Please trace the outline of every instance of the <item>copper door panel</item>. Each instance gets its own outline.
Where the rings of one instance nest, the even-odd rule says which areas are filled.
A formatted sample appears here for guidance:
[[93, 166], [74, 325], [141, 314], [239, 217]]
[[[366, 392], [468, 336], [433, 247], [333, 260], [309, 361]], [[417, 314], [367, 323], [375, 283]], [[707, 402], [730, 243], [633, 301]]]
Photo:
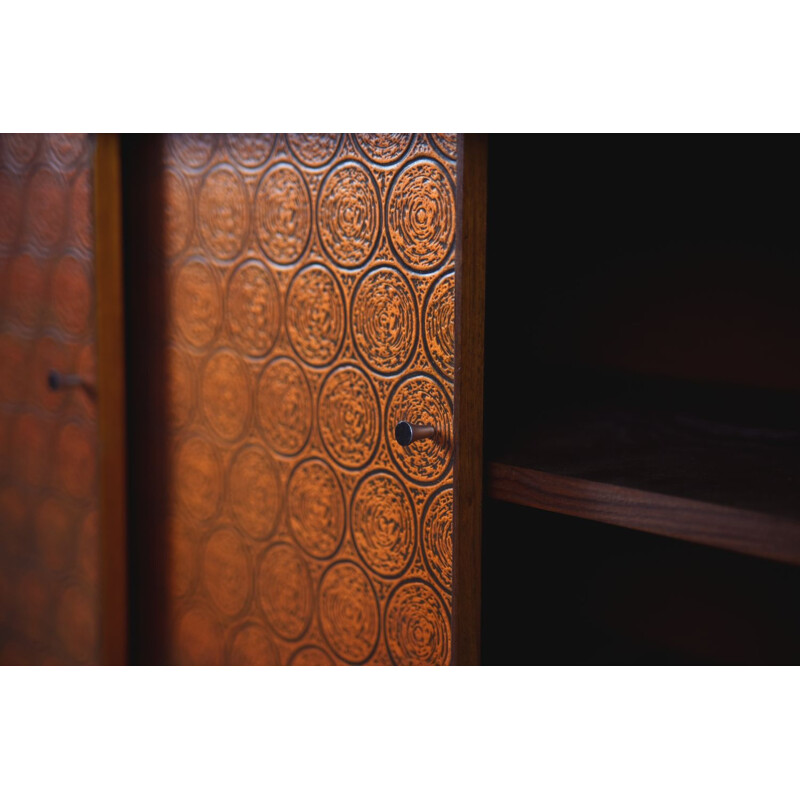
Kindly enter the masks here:
[[[167, 346], [165, 369], [169, 471], [167, 500], [166, 657], [174, 663], [359, 664], [447, 664], [452, 656], [453, 397], [457, 139], [449, 134], [177, 136], [166, 137], [160, 178], [163, 185]], [[394, 441], [394, 426], [400, 420], [435, 425], [435, 436], [404, 449]]]
[[94, 384], [96, 363], [94, 261], [91, 181], [93, 142], [87, 135], [0, 135], [0, 663], [92, 663], [99, 659], [97, 419], [94, 399], [80, 387], [54, 392], [47, 388], [48, 370], [77, 374]]

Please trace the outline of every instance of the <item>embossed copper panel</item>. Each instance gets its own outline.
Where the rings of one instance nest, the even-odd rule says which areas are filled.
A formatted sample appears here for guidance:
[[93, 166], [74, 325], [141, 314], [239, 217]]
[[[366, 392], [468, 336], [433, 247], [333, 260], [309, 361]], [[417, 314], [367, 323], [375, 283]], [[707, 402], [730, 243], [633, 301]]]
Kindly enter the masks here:
[[[163, 164], [168, 336], [167, 381], [169, 478], [168, 658], [185, 664], [447, 664], [452, 658], [454, 282], [456, 223], [456, 135], [447, 134], [260, 134], [219, 136], [183, 135], [167, 137]], [[395, 443], [392, 431], [399, 420], [435, 425], [436, 435], [404, 449]]]
[[56, 393], [47, 389], [47, 371], [76, 372], [93, 382], [96, 362], [93, 226], [91, 204], [91, 139], [84, 135], [19, 135], [0, 135], [0, 664], [91, 663], [98, 659], [98, 561], [97, 430], [95, 402], [79, 388]]

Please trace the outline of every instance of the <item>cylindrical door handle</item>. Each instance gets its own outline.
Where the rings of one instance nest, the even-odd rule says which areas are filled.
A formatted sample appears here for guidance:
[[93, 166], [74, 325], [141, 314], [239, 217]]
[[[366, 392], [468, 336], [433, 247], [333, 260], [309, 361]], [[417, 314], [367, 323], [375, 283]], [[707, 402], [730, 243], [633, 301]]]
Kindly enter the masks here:
[[415, 441], [433, 437], [435, 433], [435, 428], [431, 425], [418, 425], [412, 424], [406, 421], [400, 421], [395, 428], [395, 440], [402, 446], [406, 447]]
[[52, 369], [48, 372], [47, 383], [50, 389], [54, 391], [70, 388], [74, 388], [81, 387], [90, 397], [94, 397], [95, 387], [84, 379], [81, 375], [72, 373], [62, 373]]

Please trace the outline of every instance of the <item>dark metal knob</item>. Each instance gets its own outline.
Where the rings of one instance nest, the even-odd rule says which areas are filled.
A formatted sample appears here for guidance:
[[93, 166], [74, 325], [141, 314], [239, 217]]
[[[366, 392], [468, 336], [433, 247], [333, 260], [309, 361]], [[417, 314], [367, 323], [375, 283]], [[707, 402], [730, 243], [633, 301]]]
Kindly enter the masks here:
[[396, 425], [395, 432], [395, 440], [402, 446], [407, 447], [413, 442], [421, 439], [432, 438], [435, 433], [435, 428], [431, 425], [415, 425], [405, 421], [401, 421]]
[[52, 369], [48, 372], [47, 381], [48, 387], [54, 391], [70, 388], [82, 388], [90, 397], [94, 397], [94, 387], [81, 376], [77, 374], [65, 374]]

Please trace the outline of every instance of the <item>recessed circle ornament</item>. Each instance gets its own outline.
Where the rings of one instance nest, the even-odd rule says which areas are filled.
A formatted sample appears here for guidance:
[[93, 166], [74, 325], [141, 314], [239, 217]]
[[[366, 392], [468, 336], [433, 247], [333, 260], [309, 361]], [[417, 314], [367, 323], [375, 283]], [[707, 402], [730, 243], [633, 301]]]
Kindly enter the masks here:
[[249, 383], [246, 369], [242, 360], [231, 351], [222, 350], [216, 352], [205, 362], [200, 380], [200, 389], [201, 403], [205, 417], [210, 427], [217, 435], [226, 440], [233, 441], [242, 435], [248, 420], [250, 411], [250, 398]]
[[10, 247], [16, 240], [23, 216], [22, 211], [22, 190], [18, 178], [4, 170], [0, 170], [0, 246]]
[[362, 165], [356, 162], [345, 162], [336, 166], [327, 174], [319, 194], [317, 221], [318, 234], [326, 253], [339, 266], [349, 269], [361, 267], [368, 259], [374, 250], [380, 231], [380, 203], [378, 191], [373, 178]]
[[88, 169], [82, 169], [77, 175], [73, 182], [69, 200], [71, 219], [71, 239], [79, 247], [88, 252], [93, 252], [94, 248], [92, 194], [90, 179], [90, 173]]
[[178, 506], [194, 520], [205, 521], [213, 517], [218, 511], [222, 490], [222, 470], [218, 451], [211, 443], [197, 437], [191, 437], [180, 442], [176, 450], [173, 474]]
[[321, 265], [310, 265], [296, 274], [289, 287], [286, 303], [286, 326], [291, 345], [299, 357], [312, 366], [318, 367], [330, 364], [341, 348], [345, 332], [345, 303], [342, 291], [336, 279], [328, 268]]
[[359, 483], [353, 495], [351, 509], [351, 528], [354, 541], [360, 557], [375, 573], [383, 577], [395, 577], [404, 572], [413, 557], [416, 538], [415, 510], [408, 492], [396, 477], [383, 471], [370, 474]]
[[314, 458], [298, 464], [290, 477], [287, 490], [289, 523], [295, 541], [307, 553], [313, 557], [323, 559], [332, 557], [338, 549], [345, 534], [345, 503], [341, 487], [332, 468], [320, 459]]
[[97, 468], [97, 456], [93, 437], [85, 428], [74, 423], [69, 423], [60, 428], [56, 437], [55, 460], [60, 485], [73, 497], [83, 499], [90, 497], [95, 487]]
[[261, 563], [258, 576], [258, 584], [260, 604], [268, 622], [278, 635], [290, 641], [299, 639], [305, 632], [310, 624], [313, 608], [313, 588], [307, 566], [295, 548], [285, 543], [277, 543], [268, 548]]
[[222, 649], [223, 629], [215, 615], [203, 607], [191, 607], [181, 615], [176, 626], [176, 660], [179, 665], [190, 666], [216, 666], [222, 664]]
[[60, 327], [67, 333], [76, 336], [87, 333], [91, 317], [92, 303], [92, 288], [86, 268], [72, 256], [65, 256], [58, 261], [53, 269], [50, 288], [51, 303]]
[[246, 666], [280, 666], [280, 657], [277, 647], [268, 634], [261, 626], [253, 623], [245, 625], [235, 633], [230, 649], [228, 661], [229, 665]]
[[427, 502], [422, 519], [422, 533], [423, 555], [429, 571], [445, 591], [452, 592], [453, 545], [452, 541], [453, 525], [453, 486], [446, 486], [435, 493]]
[[219, 286], [211, 267], [199, 262], [194, 262], [180, 268], [173, 276], [170, 306], [174, 314], [175, 325], [190, 345], [200, 348], [205, 347], [216, 338], [222, 319], [222, 303]]
[[293, 666], [329, 666], [334, 664], [330, 655], [321, 648], [314, 646], [305, 646], [296, 651], [289, 660], [289, 664]]
[[398, 174], [390, 189], [387, 210], [387, 224], [390, 241], [396, 253], [403, 263], [421, 272], [429, 272], [439, 267], [446, 259], [451, 250], [455, 233], [455, 198], [451, 179], [438, 163], [430, 160], [419, 160], [411, 163]]
[[457, 156], [457, 133], [430, 133], [429, 137], [437, 150], [449, 160], [455, 161]]
[[234, 457], [229, 470], [229, 484], [230, 500], [234, 517], [243, 530], [254, 539], [265, 540], [273, 534], [281, 508], [281, 487], [277, 466], [270, 455], [260, 445], [248, 445], [240, 450]]
[[186, 424], [192, 416], [195, 404], [194, 393], [194, 380], [195, 370], [188, 355], [175, 347], [169, 347], [166, 352], [167, 402], [167, 411], [170, 427], [174, 429], [179, 428]]
[[337, 562], [327, 569], [322, 578], [319, 589], [319, 617], [321, 630], [329, 646], [340, 659], [353, 663], [362, 663], [368, 659], [377, 645], [380, 624], [378, 600], [369, 578], [361, 567], [352, 562]]
[[454, 381], [455, 325], [455, 277], [453, 272], [449, 272], [440, 278], [432, 287], [425, 302], [424, 321], [425, 347], [431, 363], [448, 381]]
[[60, 175], [47, 168], [42, 168], [37, 171], [29, 181], [27, 189], [27, 207], [25, 218], [28, 228], [28, 239], [40, 247], [49, 248], [55, 247], [63, 239], [68, 217], [68, 206], [67, 187]]
[[397, 665], [445, 665], [450, 662], [451, 640], [449, 614], [437, 592], [427, 583], [415, 580], [402, 583], [394, 589], [387, 603], [385, 615], [385, 639], [392, 661]]
[[217, 258], [227, 260], [235, 257], [243, 247], [248, 227], [248, 201], [247, 192], [241, 177], [230, 166], [219, 166], [206, 175], [199, 190], [198, 207], [198, 223], [202, 239], [210, 252]]
[[203, 560], [203, 573], [205, 586], [214, 603], [220, 611], [229, 616], [235, 616], [243, 610], [249, 596], [252, 572], [247, 551], [240, 535], [230, 529], [224, 528], [213, 533], [206, 545]]
[[232, 339], [239, 349], [245, 353], [254, 357], [263, 356], [271, 350], [278, 336], [280, 324], [280, 296], [275, 280], [271, 272], [261, 263], [253, 259], [239, 266], [232, 274], [228, 283], [226, 315]]
[[[450, 466], [452, 451], [452, 405], [446, 393], [436, 379], [430, 376], [420, 374], [409, 377], [394, 388], [387, 404], [386, 421], [387, 441], [391, 457], [402, 473], [414, 481], [425, 484], [434, 483], [442, 478]], [[397, 423], [404, 420], [419, 425], [432, 425], [435, 430], [434, 437], [419, 440], [404, 448], [395, 441], [393, 433]]]
[[359, 281], [352, 300], [351, 323], [352, 337], [359, 355], [373, 369], [382, 374], [391, 374], [402, 370], [407, 364], [413, 352], [417, 337], [417, 308], [413, 290], [408, 281], [396, 268], [383, 266], [370, 271]]
[[210, 160], [215, 147], [215, 135], [206, 133], [196, 133], [194, 134], [173, 134], [168, 137], [169, 146], [172, 153], [183, 165], [192, 169], [198, 169], [206, 165]]
[[270, 169], [261, 180], [256, 193], [256, 231], [259, 242], [266, 256], [278, 265], [287, 266], [297, 261], [303, 253], [308, 243], [311, 230], [311, 200], [304, 178], [295, 166], [280, 162]]
[[23, 253], [9, 260], [6, 267], [7, 273], [4, 295], [2, 300], [5, 319], [12, 319], [27, 328], [35, 328], [39, 322], [46, 303], [47, 283], [47, 268], [41, 265], [32, 256]]
[[0, 145], [4, 156], [8, 156], [17, 168], [24, 168], [32, 162], [38, 149], [40, 141], [44, 138], [42, 134], [28, 133], [18, 133], [16, 134], [5, 134], [0, 141]]
[[233, 160], [243, 167], [253, 169], [261, 166], [266, 163], [272, 153], [276, 137], [274, 133], [241, 133], [237, 134], [227, 134], [226, 139], [227, 148]]
[[378, 444], [380, 431], [380, 406], [376, 391], [363, 371], [356, 367], [346, 366], [335, 369], [327, 375], [320, 390], [318, 417], [319, 429], [325, 448], [339, 465], [351, 469], [358, 469], [366, 465], [373, 456]]
[[311, 168], [318, 168], [323, 166], [331, 160], [337, 151], [342, 134], [330, 133], [294, 133], [287, 135], [287, 142], [292, 153], [302, 164]]
[[196, 549], [197, 545], [192, 535], [193, 526], [179, 517], [175, 516], [168, 521], [168, 557], [169, 593], [171, 597], [179, 597], [187, 594], [193, 585], [198, 561]]
[[60, 167], [67, 169], [74, 166], [80, 159], [86, 150], [87, 139], [86, 134], [55, 133], [47, 135], [47, 139], [50, 152], [57, 163]]
[[296, 455], [305, 445], [312, 429], [312, 399], [308, 382], [301, 368], [292, 359], [280, 357], [266, 365], [259, 379], [257, 393], [258, 417], [265, 439], [272, 449], [284, 455]]
[[194, 227], [194, 214], [192, 193], [186, 181], [179, 173], [171, 169], [164, 172], [164, 204], [163, 209], [165, 246], [167, 254], [170, 258], [174, 258], [184, 251], [191, 240]]
[[354, 135], [357, 144], [367, 158], [380, 165], [390, 164], [402, 158], [409, 149], [413, 135], [408, 133], [358, 133]]

